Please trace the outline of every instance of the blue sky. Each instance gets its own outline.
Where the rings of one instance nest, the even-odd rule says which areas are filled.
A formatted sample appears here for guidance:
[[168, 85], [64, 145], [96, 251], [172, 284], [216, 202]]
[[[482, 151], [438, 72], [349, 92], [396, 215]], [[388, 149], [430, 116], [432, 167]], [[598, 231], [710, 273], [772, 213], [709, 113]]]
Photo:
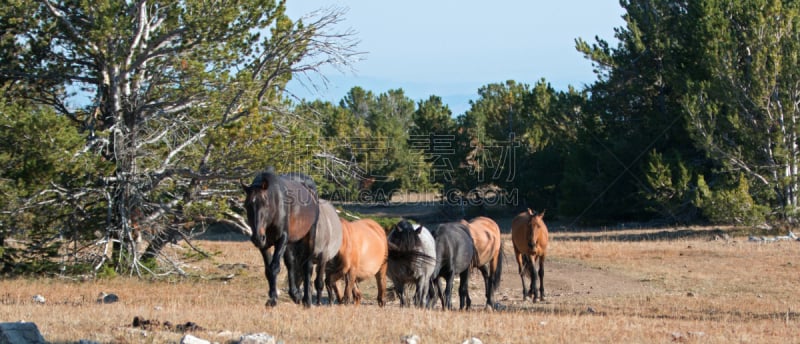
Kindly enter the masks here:
[[298, 18], [315, 10], [333, 6], [347, 9], [340, 30], [353, 29], [360, 43], [357, 49], [366, 53], [363, 60], [356, 63], [352, 72], [343, 73], [332, 68], [323, 72], [330, 82], [327, 89], [311, 91], [296, 82], [290, 83], [289, 90], [302, 98], [327, 100], [337, 103], [355, 85], [378, 94], [402, 87], [407, 97], [417, 101], [434, 95], [441, 96], [456, 116], [469, 109], [469, 99], [477, 99], [477, 91], [482, 86], [511, 79], [531, 85], [543, 77], [556, 89], [563, 90], [569, 85], [580, 88], [596, 79], [590, 62], [574, 49], [574, 40], [579, 37], [593, 43], [595, 35], [613, 42], [613, 29], [624, 25], [618, 0], [571, 0], [549, 1], [496, 0], [491, 2], [468, 0], [408, 0], [404, 1], [344, 0], [287, 0], [287, 10], [291, 18]]

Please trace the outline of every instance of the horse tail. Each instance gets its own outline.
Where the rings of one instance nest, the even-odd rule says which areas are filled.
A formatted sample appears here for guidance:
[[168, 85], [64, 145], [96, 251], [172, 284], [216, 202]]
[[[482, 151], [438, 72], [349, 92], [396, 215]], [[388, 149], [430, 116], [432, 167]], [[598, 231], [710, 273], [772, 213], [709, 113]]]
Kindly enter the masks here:
[[338, 253], [335, 257], [328, 261], [326, 265], [325, 266], [325, 274], [327, 275], [332, 274], [341, 270], [342, 268], [343, 263]]
[[503, 262], [505, 253], [503, 247], [503, 243], [501, 240], [501, 243], [497, 258], [496, 269], [491, 277], [492, 289], [493, 292], [497, 290], [500, 284], [502, 272]]
[[480, 263], [480, 258], [479, 253], [477, 247], [473, 245], [473, 251], [471, 263], [471, 268], [476, 268], [481, 266]]

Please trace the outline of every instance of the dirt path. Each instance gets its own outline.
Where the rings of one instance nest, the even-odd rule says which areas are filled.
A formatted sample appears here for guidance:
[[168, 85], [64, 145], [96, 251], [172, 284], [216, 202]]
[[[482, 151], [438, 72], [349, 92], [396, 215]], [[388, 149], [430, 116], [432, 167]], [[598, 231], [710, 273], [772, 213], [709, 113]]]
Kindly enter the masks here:
[[[644, 282], [620, 274], [583, 265], [579, 262], [555, 256], [549, 256], [545, 265], [545, 285], [546, 301], [536, 305], [543, 306], [563, 305], [566, 301], [572, 306], [599, 297], [610, 297], [640, 294], [652, 288]], [[495, 301], [500, 303], [501, 307], [518, 308], [528, 308], [535, 305], [528, 301], [522, 301], [522, 285], [514, 255], [513, 247], [508, 234], [511, 219], [510, 215], [508, 218], [495, 218], [504, 233], [504, 261], [501, 285], [495, 296]], [[398, 217], [411, 218], [426, 224], [434, 224], [455, 216], [452, 209], [446, 211], [434, 206], [423, 204], [395, 204], [386, 206], [368, 206], [346, 205], [344, 210], [377, 216]], [[470, 297], [474, 308], [483, 308], [486, 303], [483, 278], [478, 270], [472, 270], [470, 278]], [[371, 293], [373, 287], [369, 282], [366, 286], [367, 293]], [[453, 304], [458, 305], [458, 295], [453, 295]]]
[[[515, 309], [546, 308], [557, 308], [561, 311], [582, 311], [581, 305], [599, 297], [611, 297], [642, 294], [652, 288], [644, 282], [612, 272], [586, 266], [579, 263], [557, 257], [552, 257], [545, 263], [545, 284], [546, 302], [533, 304], [529, 301], [522, 301], [522, 286], [511, 244], [507, 241], [505, 245], [505, 254], [501, 284], [495, 295], [495, 301], [500, 304], [500, 308]], [[473, 269], [470, 276], [470, 286], [469, 291], [473, 309], [483, 309], [486, 301], [483, 278], [478, 270]], [[456, 308], [458, 304], [458, 297], [456, 291], [459, 282], [457, 278], [454, 289], [453, 304]], [[374, 284], [367, 282], [365, 286], [368, 294], [374, 294]], [[395, 300], [389, 304], [400, 303]]]

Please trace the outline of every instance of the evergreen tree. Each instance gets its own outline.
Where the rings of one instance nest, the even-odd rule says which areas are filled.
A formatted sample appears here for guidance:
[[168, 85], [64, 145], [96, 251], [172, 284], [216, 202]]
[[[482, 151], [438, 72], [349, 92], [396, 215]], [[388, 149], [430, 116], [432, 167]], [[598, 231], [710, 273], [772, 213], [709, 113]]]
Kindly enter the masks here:
[[457, 163], [455, 153], [456, 123], [448, 106], [443, 103], [441, 98], [437, 96], [431, 96], [426, 100], [422, 100], [417, 103], [417, 107], [412, 116], [412, 123], [409, 133], [409, 148], [420, 152], [424, 155], [426, 163], [430, 164], [430, 183], [436, 184], [438, 188], [445, 190], [451, 187], [454, 182], [455, 163]]
[[[598, 80], [587, 89], [591, 96], [583, 110], [576, 153], [567, 162], [566, 173], [565, 184], [564, 210], [581, 221], [635, 220], [646, 219], [658, 214], [671, 222], [691, 221], [695, 212], [691, 206], [675, 207], [684, 200], [650, 197], [658, 186], [647, 182], [656, 176], [649, 175], [647, 157], [650, 153], [671, 158], [660, 161], [670, 170], [705, 170], [709, 165], [692, 143], [680, 100], [685, 79], [694, 75], [692, 56], [686, 55], [686, 22], [689, 18], [682, 3], [654, 0], [620, 1], [625, 13], [626, 27], [615, 29], [618, 46], [612, 49], [607, 41], [597, 38], [597, 43], [590, 45], [581, 39], [576, 40], [576, 48], [595, 65]], [[694, 186], [690, 184], [677, 184], [684, 189], [671, 194], [677, 197], [691, 191]]]
[[[21, 106], [7, 103], [7, 98], [0, 102], [0, 187], [0, 271], [5, 273], [42, 272], [55, 269], [58, 263], [85, 263], [83, 252], [87, 240], [101, 240], [104, 227], [108, 224], [104, 220], [107, 209], [104, 205], [105, 192], [96, 182], [97, 178], [108, 172], [112, 166], [98, 158], [80, 153], [84, 146], [84, 140], [74, 123], [45, 107]], [[19, 238], [25, 245], [5, 246], [6, 238]], [[82, 197], [75, 197], [75, 192], [80, 192]]]
[[707, 153], [709, 157], [732, 175], [723, 176], [721, 184], [742, 172], [753, 189], [734, 186], [737, 190], [748, 190], [759, 204], [767, 205], [786, 219], [796, 219], [800, 181], [798, 174], [799, 155], [798, 136], [800, 129], [800, 108], [797, 103], [800, 92], [800, 59], [797, 53], [800, 49], [800, 3], [793, 1], [767, 0], [750, 0], [737, 2], [702, 1], [687, 7], [695, 20], [693, 53], [704, 72], [703, 76], [688, 81], [682, 103], [690, 120], [689, 128], [698, 147]]

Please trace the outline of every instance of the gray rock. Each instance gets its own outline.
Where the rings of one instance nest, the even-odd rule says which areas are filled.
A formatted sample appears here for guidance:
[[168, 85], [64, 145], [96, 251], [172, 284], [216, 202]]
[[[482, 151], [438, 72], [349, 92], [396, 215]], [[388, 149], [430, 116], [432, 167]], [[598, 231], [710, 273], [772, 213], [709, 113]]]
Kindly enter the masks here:
[[98, 303], [102, 303], [106, 304], [118, 302], [119, 301], [119, 297], [115, 294], [112, 293], [108, 294], [104, 292], [101, 292], [98, 297], [97, 300]]
[[249, 334], [241, 336], [240, 341], [239, 339], [239, 344], [278, 344], [275, 338], [269, 334], [261, 333], [256, 334]]
[[32, 296], [32, 300], [36, 303], [42, 304], [46, 303], [46, 301], [45, 297], [39, 294]]
[[180, 343], [183, 344], [211, 344], [211, 342], [207, 340], [196, 337], [189, 334], [187, 334], [181, 339]]
[[418, 335], [412, 334], [413, 335], [408, 335], [401, 337], [401, 339], [400, 343], [403, 344], [419, 344], [420, 342], [420, 338]]
[[16, 343], [31, 344], [46, 343], [46, 342], [35, 324], [30, 322], [22, 322], [12, 323], [9, 322], [5, 323], [0, 323], [0, 344], [18, 344]]
[[471, 338], [461, 343], [464, 344], [483, 344], [483, 343], [480, 339], [475, 337], [471, 337]]

